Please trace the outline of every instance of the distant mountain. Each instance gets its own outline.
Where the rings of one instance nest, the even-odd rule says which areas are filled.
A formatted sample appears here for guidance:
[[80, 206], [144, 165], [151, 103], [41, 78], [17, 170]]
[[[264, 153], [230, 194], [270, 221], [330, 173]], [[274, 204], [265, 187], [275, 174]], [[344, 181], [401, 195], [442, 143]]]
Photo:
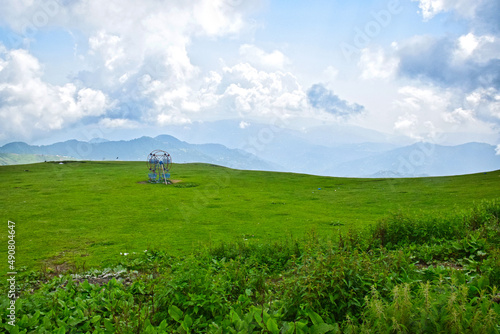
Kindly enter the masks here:
[[202, 143], [207, 138], [229, 147], [238, 148], [252, 153], [264, 160], [273, 162], [276, 166], [282, 166], [281, 171], [325, 175], [331, 175], [327, 172], [338, 164], [378, 154], [399, 147], [389, 142], [395, 140], [382, 133], [354, 126], [340, 125], [318, 126], [310, 129], [306, 132], [284, 128], [274, 125], [258, 123], [241, 123], [235, 120], [225, 120], [216, 122], [194, 123], [180, 129], [172, 125], [171, 129], [190, 142]]
[[9, 143], [0, 148], [0, 153], [5, 153], [39, 155], [57, 155], [86, 160], [116, 160], [137, 161], [146, 160], [148, 154], [155, 149], [161, 149], [170, 153], [173, 158], [174, 163], [197, 162], [202, 162], [216, 164], [238, 169], [277, 170], [283, 169], [272, 163], [266, 161], [242, 150], [236, 149], [231, 149], [219, 144], [190, 144], [168, 135], [162, 135], [154, 138], [148, 137], [143, 137], [128, 141], [108, 141], [100, 139], [86, 142], [71, 140], [50, 145], [35, 146], [20, 142]]
[[[385, 142], [369, 142], [349, 144], [329, 144], [327, 139], [324, 146], [306, 140], [287, 130], [276, 130], [271, 134], [260, 127], [251, 131], [245, 141], [239, 144], [241, 149], [231, 149], [221, 144], [191, 144], [170, 135], [161, 135], [154, 138], [143, 137], [127, 141], [110, 141], [98, 139], [87, 142], [73, 140], [42, 146], [35, 146], [20, 142], [9, 143], [0, 148], [0, 163], [24, 163], [48, 160], [59, 160], [61, 156], [87, 160], [112, 160], [145, 161], [148, 154], [155, 149], [164, 149], [172, 155], [174, 162], [205, 162], [240, 169], [249, 169], [292, 172], [331, 176], [356, 177], [411, 177], [452, 175], [476, 173], [500, 169], [500, 156], [496, 155], [495, 146], [483, 143], [471, 143], [455, 146], [445, 146], [427, 143], [418, 143], [402, 147]], [[14, 160], [12, 154], [17, 154]], [[241, 141], [245, 137], [238, 137]], [[32, 157], [41, 157], [36, 160]], [[55, 158], [42, 158], [51, 156]]]
[[495, 146], [483, 143], [471, 143], [455, 146], [445, 146], [427, 143], [417, 143], [412, 145], [392, 150], [375, 155], [342, 163], [332, 167], [326, 173], [330, 175], [361, 177], [401, 177], [457, 175], [490, 171], [500, 169], [500, 156], [496, 155]]

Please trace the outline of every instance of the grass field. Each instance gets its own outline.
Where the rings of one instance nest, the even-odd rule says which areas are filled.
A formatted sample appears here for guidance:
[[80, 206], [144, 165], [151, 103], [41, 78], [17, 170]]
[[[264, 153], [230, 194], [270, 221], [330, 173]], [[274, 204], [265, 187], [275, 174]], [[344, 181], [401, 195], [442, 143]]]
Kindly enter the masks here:
[[[172, 185], [148, 184], [146, 163], [130, 162], [66, 162], [8, 166], [0, 166], [0, 218], [16, 222], [16, 265], [35, 269], [48, 267], [60, 269], [101, 267], [125, 253], [142, 252], [147, 249], [166, 249], [169, 253], [181, 254], [205, 245], [244, 240], [251, 242], [266, 242], [291, 237], [299, 237], [314, 229], [319, 235], [337, 235], [339, 229], [357, 228], [370, 225], [394, 211], [414, 213], [422, 212], [443, 215], [464, 207], [469, 207], [476, 201], [498, 197], [500, 193], [500, 171], [449, 177], [398, 179], [367, 179], [323, 177], [297, 174], [234, 170], [207, 164], [175, 164], [172, 169], [172, 179], [181, 181]], [[7, 233], [0, 233], [2, 246], [7, 244]], [[6, 247], [0, 247], [0, 255], [6, 257]], [[5, 270], [7, 265], [2, 261], [0, 269]]]
[[[292, 174], [234, 170], [206, 164], [175, 165], [172, 174], [176, 184], [147, 184], [145, 163], [81, 161], [0, 167], [0, 214], [6, 221], [1, 250], [5, 260], [9, 243], [15, 238], [15, 273], [6, 274], [0, 285], [0, 330], [12, 333], [291, 333], [500, 333], [500, 171], [452, 177], [401, 179], [351, 179]], [[8, 229], [7, 219], [16, 224]]]

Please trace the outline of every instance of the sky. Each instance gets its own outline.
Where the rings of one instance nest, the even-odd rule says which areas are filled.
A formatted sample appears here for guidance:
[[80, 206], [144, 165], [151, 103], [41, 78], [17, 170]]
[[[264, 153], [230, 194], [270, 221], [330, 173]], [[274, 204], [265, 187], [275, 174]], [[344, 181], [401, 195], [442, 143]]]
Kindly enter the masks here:
[[500, 145], [500, 0], [362, 0], [358, 1], [314, 0], [308, 1], [286, 0], [0, 0], [0, 145], [17, 140], [39, 145], [70, 139], [90, 140], [95, 137], [125, 139], [162, 134], [175, 127], [188, 133], [194, 124], [231, 120], [242, 130], [254, 124], [274, 124], [305, 133], [316, 127], [355, 126], [377, 131], [398, 138], [442, 144], [458, 144], [471, 141]]

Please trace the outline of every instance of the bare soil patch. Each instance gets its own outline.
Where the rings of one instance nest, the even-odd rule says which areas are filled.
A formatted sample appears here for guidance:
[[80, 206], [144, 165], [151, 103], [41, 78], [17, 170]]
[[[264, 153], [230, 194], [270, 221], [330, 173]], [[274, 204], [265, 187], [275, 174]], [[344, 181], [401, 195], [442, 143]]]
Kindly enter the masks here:
[[[168, 184], [175, 184], [183, 181], [181, 180], [169, 180], [170, 183]], [[140, 182], [136, 182], [139, 184], [149, 184], [149, 181], [138, 181]]]

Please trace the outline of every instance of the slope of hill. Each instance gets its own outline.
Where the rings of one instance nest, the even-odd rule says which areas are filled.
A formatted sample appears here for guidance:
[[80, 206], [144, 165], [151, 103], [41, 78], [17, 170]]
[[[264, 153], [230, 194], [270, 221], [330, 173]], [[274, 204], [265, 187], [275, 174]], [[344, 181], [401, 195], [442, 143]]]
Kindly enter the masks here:
[[0, 165], [28, 164], [47, 161], [56, 161], [67, 160], [70, 158], [65, 156], [53, 155], [26, 154], [4, 153], [0, 153]]
[[[249, 239], [264, 241], [271, 241], [292, 235], [299, 236], [314, 228], [320, 235], [337, 234], [339, 229], [370, 225], [388, 213], [402, 208], [420, 211], [436, 211], [443, 214], [457, 207], [469, 206], [476, 200], [498, 198], [500, 171], [454, 177], [387, 179], [355, 179], [323, 177], [299, 174], [228, 169], [210, 164], [173, 164], [171, 178], [182, 181], [169, 186], [146, 183], [148, 172], [145, 162], [97, 161], [76, 161], [71, 163], [42, 163], [29, 165], [0, 166], [0, 216], [17, 223], [16, 237], [24, 241], [18, 265], [32, 265], [43, 260], [77, 262], [82, 261], [95, 265], [122, 252], [136, 252], [153, 247], [165, 247], [175, 252], [188, 250], [202, 243]], [[7, 233], [0, 236], [0, 242], [6, 243]], [[0, 249], [0, 256], [6, 255], [7, 247]]]
[[[181, 182], [169, 185], [146, 183], [147, 171], [144, 162], [98, 161], [74, 161], [62, 163], [42, 163], [29, 165], [0, 166], [0, 216], [9, 221], [0, 239], [0, 255], [5, 261], [0, 262], [0, 270], [9, 273], [0, 285], [0, 304], [9, 305], [14, 290], [18, 316], [13, 330], [3, 322], [2, 327], [10, 332], [49, 333], [119, 332], [134, 333], [212, 333], [293, 332], [296, 327], [304, 333], [351, 332], [394, 333], [394, 323], [411, 332], [437, 333], [449, 328], [455, 333], [497, 333], [500, 316], [498, 289], [500, 281], [500, 257], [498, 225], [500, 210], [498, 195], [500, 171], [451, 177], [388, 179], [333, 178], [299, 174], [235, 170], [207, 164], [174, 164], [173, 173]], [[12, 319], [9, 307], [0, 308], [0, 319]]]

